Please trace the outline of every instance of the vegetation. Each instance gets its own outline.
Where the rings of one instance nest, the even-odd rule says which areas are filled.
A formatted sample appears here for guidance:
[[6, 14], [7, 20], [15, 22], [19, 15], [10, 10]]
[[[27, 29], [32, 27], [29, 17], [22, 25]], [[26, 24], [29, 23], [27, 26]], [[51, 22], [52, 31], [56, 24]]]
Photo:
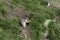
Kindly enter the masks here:
[[48, 27], [49, 27], [49, 36], [51, 40], [60, 40], [60, 36], [59, 38], [60, 34], [60, 27], [56, 24], [58, 23], [55, 23], [51, 22]]
[[19, 19], [15, 18], [14, 19], [10, 19], [0, 18], [0, 40], [23, 40], [21, 39], [22, 37], [20, 35], [21, 30], [19, 30], [19, 26], [18, 22], [19, 24]]
[[[55, 13], [56, 13], [60, 14], [60, 9], [58, 10], [59, 9], [55, 10], [52, 6], [48, 7], [47, 6], [45, 3], [48, 1], [44, 0], [11, 0], [10, 4], [12, 8], [13, 7], [18, 7], [16, 6], [20, 5], [24, 6], [25, 10], [28, 11], [29, 13], [27, 14], [32, 14], [29, 25], [31, 27], [31, 31], [29, 32], [31, 32], [31, 36], [32, 40], [42, 40], [43, 39], [43, 35], [48, 29], [49, 32], [48, 37], [52, 40], [60, 40], [60, 31], [59, 33], [60, 29], [58, 28], [60, 28], [57, 23], [58, 22], [52, 22], [47, 26], [49, 27], [45, 27], [43, 24], [46, 19], [55, 19], [56, 15]], [[19, 18], [14, 18], [10, 19], [6, 18], [0, 18], [0, 40], [26, 40], [22, 37], [21, 36], [21, 31], [23, 30], [19, 30], [19, 20], [20, 22]], [[0, 13], [4, 14], [2, 15], [7, 15], [9, 10], [7, 8], [3, 0], [1, 3], [0, 1]], [[29, 11], [30, 11], [31, 12], [29, 12]], [[60, 16], [60, 15], [59, 14], [59, 16]]]
[[1, 6], [0, 11], [3, 15], [7, 15], [8, 13], [8, 9], [3, 7], [2, 7]]
[[4, 14], [2, 15], [7, 15], [8, 14], [8, 10], [6, 6], [4, 1], [2, 0], [0, 0], [0, 13]]
[[16, 8], [20, 3], [20, 0], [12, 0], [10, 3], [10, 4], [12, 8]]
[[[42, 3], [45, 4], [46, 1], [39, 0], [41, 1], [37, 0], [33, 0], [35, 1], [29, 0], [25, 1], [21, 1], [23, 2], [23, 7], [24, 5], [27, 11], [31, 11], [31, 14], [34, 16], [32, 16], [30, 24], [31, 28], [31, 36], [32, 40], [42, 40], [43, 36], [43, 35], [48, 29], [48, 27], [45, 27], [43, 24], [46, 19], [54, 19], [55, 17], [55, 16], [54, 12], [46, 7], [47, 5], [42, 5]], [[44, 2], [45, 3], [43, 3], [43, 2]]]

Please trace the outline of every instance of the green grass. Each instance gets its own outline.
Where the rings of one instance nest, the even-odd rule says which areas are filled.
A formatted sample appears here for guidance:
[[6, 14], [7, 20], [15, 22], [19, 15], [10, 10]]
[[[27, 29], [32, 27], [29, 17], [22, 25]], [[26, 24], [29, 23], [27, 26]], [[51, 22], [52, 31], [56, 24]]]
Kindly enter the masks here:
[[20, 0], [12, 0], [10, 3], [10, 4], [12, 8], [16, 8], [20, 3]]
[[57, 24], [55, 21], [55, 23], [51, 22], [48, 27], [49, 27], [49, 35], [50, 39], [55, 40], [60, 40], [60, 28]]
[[0, 0], [0, 13], [5, 16], [5, 14], [6, 16], [9, 12], [4, 1], [5, 0]]
[[19, 30], [19, 19], [17, 18], [10, 19], [0, 18], [0, 40], [23, 40], [21, 39], [22, 37], [20, 36], [21, 30]]
[[[58, 36], [59, 33], [58, 29], [56, 29], [56, 27], [55, 26], [56, 24], [53, 26], [54, 23], [53, 24], [51, 23], [51, 26], [52, 28], [50, 28], [50, 25], [48, 26], [49, 28], [45, 28], [45, 26], [43, 26], [43, 24], [46, 19], [54, 19], [56, 16], [55, 12], [53, 11], [51, 9], [53, 9], [52, 6], [50, 7], [51, 9], [49, 9], [49, 7], [46, 7], [45, 3], [43, 3], [43, 5], [41, 4], [44, 0], [43, 1], [41, 0], [39, 1], [39, 0], [22, 0], [21, 2], [23, 3], [23, 5], [27, 11], [31, 11], [31, 13], [33, 15], [31, 19], [30, 27], [31, 26], [31, 38], [32, 38], [32, 40], [42, 40], [43, 37], [43, 34], [46, 30], [49, 30], [49, 37], [50, 37], [50, 39], [57, 40], [59, 39], [60, 40], [60, 38], [59, 38], [60, 35]], [[58, 33], [56, 34], [56, 31], [55, 30], [57, 30], [58, 31]], [[51, 29], [51, 32], [50, 32]], [[56, 11], [57, 12], [57, 11]], [[58, 26], [57, 26], [58, 27]], [[55, 28], [55, 29], [54, 28]], [[52, 33], [52, 34], [51, 34]]]
[[9, 12], [7, 8], [3, 7], [2, 8], [1, 6], [0, 11], [5, 17], [6, 14], [7, 16]]
[[[30, 24], [31, 30], [31, 36], [32, 40], [42, 40], [43, 36], [43, 35], [47, 29], [48, 31], [49, 29], [49, 38], [55, 40], [60, 40], [60, 35], [58, 34], [60, 34], [59, 30], [60, 32], [60, 29], [57, 29], [60, 27], [57, 25], [57, 21], [56, 23], [51, 22], [53, 23], [50, 23], [48, 27], [45, 27], [43, 24], [46, 19], [54, 19], [56, 16], [55, 12], [56, 14], [57, 12], [59, 16], [60, 12], [60, 10], [55, 11], [55, 10], [52, 6], [48, 7], [45, 5], [46, 0], [12, 0], [10, 3], [11, 7], [15, 8], [16, 7], [21, 4], [23, 7], [24, 5], [25, 11], [31, 11], [27, 14], [32, 14], [30, 21], [32, 21], [28, 24]], [[0, 18], [0, 40], [24, 40], [24, 38], [21, 38], [21, 34], [20, 36], [21, 30], [19, 30], [19, 21], [21, 21], [17, 18], [8, 19], [4, 18]], [[4, 3], [1, 3], [0, 1], [0, 12], [4, 15], [8, 14], [8, 9], [6, 8], [5, 7]], [[3, 4], [3, 5], [2, 6], [2, 4]], [[19, 35], [19, 36], [18, 37], [18, 35]]]
[[[25, 8], [27, 11], [31, 11], [31, 14], [34, 16], [32, 16], [30, 25], [31, 27], [31, 36], [32, 40], [42, 40], [44, 32], [47, 30], [49, 29], [45, 28], [45, 26], [43, 26], [44, 21], [47, 19], [54, 19], [55, 17], [55, 15], [53, 11], [49, 10], [46, 6], [47, 5], [44, 5], [40, 4], [44, 1], [40, 0], [42, 1], [36, 0], [24, 0], [26, 1], [21, 1], [23, 2], [23, 6], [25, 6]], [[43, 2], [43, 4], [44, 4], [44, 3]]]

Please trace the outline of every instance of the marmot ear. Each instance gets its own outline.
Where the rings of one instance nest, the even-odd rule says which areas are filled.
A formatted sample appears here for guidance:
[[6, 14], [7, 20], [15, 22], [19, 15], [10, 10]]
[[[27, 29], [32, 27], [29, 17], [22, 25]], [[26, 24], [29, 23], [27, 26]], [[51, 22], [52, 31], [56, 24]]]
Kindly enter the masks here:
[[23, 19], [30, 18], [28, 17], [30, 16], [26, 15], [22, 17]]
[[33, 14], [28, 14], [30, 15], [26, 15], [21, 18], [27, 19], [25, 18], [31, 19], [33, 16]]

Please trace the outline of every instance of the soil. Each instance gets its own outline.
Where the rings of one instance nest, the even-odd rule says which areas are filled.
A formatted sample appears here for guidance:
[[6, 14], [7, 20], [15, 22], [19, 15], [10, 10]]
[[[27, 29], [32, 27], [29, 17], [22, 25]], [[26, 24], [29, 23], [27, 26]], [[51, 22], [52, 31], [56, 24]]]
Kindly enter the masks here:
[[59, 8], [60, 8], [60, 2], [56, 1], [51, 1], [51, 4], [56, 7]]

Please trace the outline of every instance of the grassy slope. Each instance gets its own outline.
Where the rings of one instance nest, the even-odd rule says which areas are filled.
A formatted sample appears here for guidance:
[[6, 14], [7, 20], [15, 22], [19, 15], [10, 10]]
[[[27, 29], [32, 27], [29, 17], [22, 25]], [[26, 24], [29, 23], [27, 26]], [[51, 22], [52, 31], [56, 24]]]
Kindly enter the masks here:
[[[30, 19], [32, 21], [30, 22], [30, 26], [31, 26], [31, 38], [32, 38], [32, 40], [42, 40], [43, 34], [44, 32], [49, 29], [49, 37], [54, 40], [60, 40], [60, 37], [59, 37], [60, 35], [59, 35], [59, 32], [60, 30], [59, 29], [56, 29], [56, 27], [57, 25], [55, 23], [52, 23], [48, 26], [48, 28], [43, 26], [43, 23], [45, 21], [45, 19], [54, 19], [55, 17], [54, 11], [52, 11], [51, 9], [49, 9], [49, 7], [46, 7], [46, 5], [42, 5], [42, 3], [45, 1], [42, 1], [42, 0], [13, 0], [13, 1], [11, 1], [10, 5], [11, 5], [11, 7], [15, 8], [16, 7], [18, 6], [18, 4], [21, 4], [23, 6], [24, 6], [26, 11], [30, 11], [29, 15], [31, 13], [33, 15], [32, 18]], [[22, 40], [24, 38], [20, 39], [21, 37], [20, 37], [20, 32], [22, 31], [18, 29], [19, 27], [18, 27], [19, 26], [19, 19], [16, 18], [13, 18], [13, 19], [0, 18], [0, 40]], [[5, 10], [5, 7], [4, 6], [2, 6], [3, 7], [3, 9], [2, 8], [0, 8], [1, 11], [2, 12], [2, 14], [6, 14], [7, 13], [7, 10]], [[51, 33], [53, 33], [51, 34]], [[0, 2], [1, 3], [1, 2]], [[1, 5], [2, 5], [2, 4]], [[6, 12], [5, 12], [6, 11]], [[58, 28], [58, 27], [57, 27]], [[19, 36], [18, 35], [19, 35]]]

